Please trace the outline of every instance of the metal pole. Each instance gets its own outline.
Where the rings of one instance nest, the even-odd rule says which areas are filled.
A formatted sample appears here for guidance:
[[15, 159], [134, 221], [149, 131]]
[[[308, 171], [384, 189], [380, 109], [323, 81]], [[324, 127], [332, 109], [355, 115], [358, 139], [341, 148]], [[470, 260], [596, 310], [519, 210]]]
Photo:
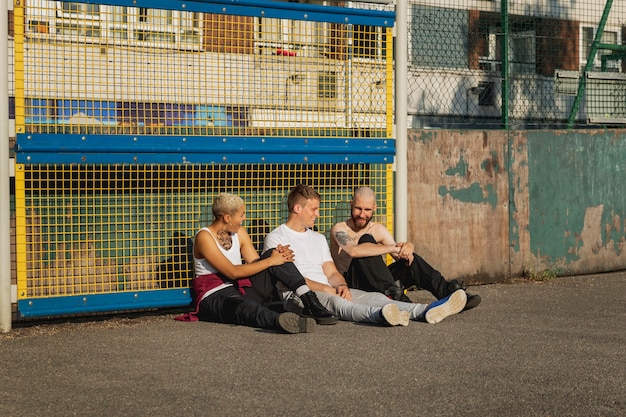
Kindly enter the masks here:
[[568, 129], [573, 129], [575, 121], [586, 86], [586, 77], [588, 72], [593, 68], [593, 64], [598, 47], [601, 41], [605, 25], [612, 6], [612, 0], [606, 0], [605, 7], [593, 41], [589, 53], [585, 67], [580, 77], [576, 97], [571, 109], [567, 126]]
[[395, 58], [395, 110], [396, 132], [396, 159], [395, 196], [395, 217], [394, 232], [396, 240], [401, 242], [407, 240], [408, 218], [408, 161], [407, 132], [408, 106], [407, 102], [408, 80], [408, 66], [407, 62], [408, 46], [408, 24], [407, 20], [408, 10], [408, 0], [398, 0], [396, 4], [396, 35]]
[[501, 67], [502, 89], [502, 123], [505, 130], [509, 130], [509, 70], [508, 66], [509, 60], [508, 52], [509, 38], [508, 0], [501, 0], [501, 23], [503, 35], [502, 38], [502, 58]]
[[8, 105], [9, 99], [8, 80], [9, 59], [8, 44], [8, 0], [0, 6], [0, 269], [0, 332], [10, 332], [12, 323], [11, 312], [11, 273], [10, 240], [11, 233], [10, 224], [10, 172], [9, 149], [9, 112]]

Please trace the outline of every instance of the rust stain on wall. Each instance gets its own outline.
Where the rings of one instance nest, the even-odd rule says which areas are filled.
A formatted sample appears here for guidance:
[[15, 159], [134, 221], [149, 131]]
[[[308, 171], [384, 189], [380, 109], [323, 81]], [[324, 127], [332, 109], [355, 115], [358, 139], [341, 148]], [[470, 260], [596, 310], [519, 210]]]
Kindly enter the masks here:
[[506, 140], [505, 134], [485, 134], [481, 131], [452, 131], [426, 132], [427, 140], [421, 140], [421, 131], [410, 131], [409, 136], [408, 155], [409, 175], [409, 239], [415, 244], [417, 252], [448, 278], [460, 278], [470, 282], [495, 282], [504, 280], [508, 273], [508, 174], [500, 168], [504, 155]]
[[511, 142], [510, 159], [511, 190], [510, 188], [512, 204], [511, 210], [510, 237], [510, 245], [511, 275], [516, 276], [521, 275], [525, 269], [537, 264], [537, 260], [530, 250], [529, 215], [530, 210], [529, 199], [529, 176], [527, 146], [527, 136], [521, 133], [517, 133], [513, 135]]
[[576, 246], [569, 248], [569, 252], [575, 254], [579, 259], [564, 266], [568, 271], [574, 273], [583, 273], [594, 268], [594, 265], [601, 265], [608, 270], [620, 269], [626, 262], [626, 242], [623, 235], [617, 243], [611, 237], [611, 233], [614, 229], [620, 233], [623, 229], [621, 217], [612, 212], [610, 218], [610, 222], [603, 224], [605, 217], [605, 209], [604, 205], [599, 205], [594, 207], [589, 207], [585, 210], [584, 223], [582, 230], [578, 232], [574, 232]]

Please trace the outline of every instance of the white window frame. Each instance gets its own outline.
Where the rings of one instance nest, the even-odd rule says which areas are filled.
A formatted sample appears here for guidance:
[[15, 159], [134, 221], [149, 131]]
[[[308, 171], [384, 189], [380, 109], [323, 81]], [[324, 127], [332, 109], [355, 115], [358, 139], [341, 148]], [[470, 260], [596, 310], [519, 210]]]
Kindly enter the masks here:
[[[275, 55], [296, 56], [300, 55], [311, 56], [320, 52], [318, 46], [327, 44], [329, 29], [329, 23], [325, 22], [307, 21], [294, 20], [274, 18], [255, 18], [255, 48], [258, 53], [264, 55]], [[265, 28], [270, 28], [270, 30], [265, 30]]]
[[[508, 46], [509, 54], [509, 66], [510, 70], [516, 73], [536, 73], [536, 32], [533, 28], [528, 30], [519, 32], [510, 32]], [[480, 68], [487, 71], [498, 72], [501, 70], [501, 58], [497, 57], [498, 42], [501, 42], [498, 38], [498, 26], [489, 27], [489, 33], [487, 37], [487, 42], [488, 54], [479, 57], [479, 62]], [[531, 39], [530, 44], [523, 47], [531, 49], [527, 52], [530, 57], [530, 61], [521, 61], [515, 56], [517, 50], [516, 41], [520, 39]]]
[[[106, 24], [108, 37], [116, 41], [128, 42], [131, 38], [129, 23], [128, 6], [109, 6], [110, 8], [108, 11]], [[124, 17], [126, 21], [116, 21], [114, 17], [118, 15]], [[121, 38], [118, 34], [122, 34]]]
[[[597, 28], [598, 27], [586, 24], [581, 24], [580, 37], [580, 67], [582, 71], [586, 65], [588, 52], [585, 37], [585, 31], [591, 29], [592, 31], [592, 35], [589, 42], [593, 42], [597, 32]], [[622, 41], [621, 36], [621, 30], [616, 27], [605, 27], [603, 35], [603, 39], [599, 43], [612, 43], [604, 41], [604, 35], [607, 33], [615, 34], [615, 44], [619, 45]], [[598, 49], [597, 51], [591, 71], [601, 71], [601, 56], [612, 53], [609, 51]], [[607, 61], [607, 70], [610, 72], [621, 72], [621, 61]]]
[[[124, 45], [142, 45], [160, 48], [173, 49], [202, 50], [202, 13], [174, 10], [150, 9], [134, 7], [98, 5], [98, 13], [90, 13], [87, 6], [84, 11], [68, 12], [67, 6], [74, 4], [85, 6], [84, 3], [75, 2], [71, 3], [56, 1], [56, 11], [54, 15], [47, 17], [54, 22], [49, 32], [56, 33], [56, 37], [73, 41], [78, 39], [90, 42], [103, 44], [110, 43]], [[156, 11], [160, 14], [166, 14], [162, 17], [156, 16], [157, 19], [168, 19], [163, 22], [143, 21], [141, 10]], [[161, 33], [165, 39], [150, 39], [144, 40], [139, 37], [142, 32], [147, 33]], [[78, 31], [84, 31], [93, 30], [93, 33], [63, 33], [65, 27], [74, 28]], [[116, 11], [126, 18], [118, 22], [114, 19]], [[37, 34], [35, 25], [32, 34]]]
[[[97, 39], [102, 37], [102, 22], [101, 18], [103, 6], [74, 2], [61, 2], [57, 2], [57, 12], [55, 24], [56, 29], [55, 34], [72, 38], [90, 38]], [[64, 7], [74, 5], [78, 8], [76, 11], [71, 10], [69, 11]], [[71, 31], [75, 30], [77, 33], [65, 33], [66, 30]], [[87, 10], [90, 8], [97, 8], [97, 10]], [[97, 31], [97, 34], [92, 33]]]
[[497, 46], [498, 39], [497, 35], [498, 27], [494, 26], [489, 26], [489, 33], [487, 36], [487, 55], [483, 55], [479, 57], [479, 68], [484, 70], [493, 72], [500, 71], [501, 67], [501, 61], [497, 57]]

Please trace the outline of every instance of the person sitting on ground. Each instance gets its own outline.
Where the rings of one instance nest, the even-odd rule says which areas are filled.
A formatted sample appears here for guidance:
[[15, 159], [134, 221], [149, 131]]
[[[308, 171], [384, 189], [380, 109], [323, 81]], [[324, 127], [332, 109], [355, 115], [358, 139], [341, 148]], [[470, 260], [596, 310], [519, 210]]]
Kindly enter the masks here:
[[[410, 242], [396, 243], [392, 235], [383, 224], [372, 221], [376, 208], [376, 193], [369, 187], [360, 187], [355, 191], [350, 203], [351, 217], [345, 221], [335, 224], [331, 230], [331, 254], [340, 273], [342, 273], [351, 287], [369, 291], [381, 292], [394, 299], [410, 302], [404, 290], [413, 286], [429, 291], [436, 299], [442, 299], [464, 287], [456, 280], [446, 281], [443, 276], [414, 251], [414, 245]], [[481, 301], [480, 295], [467, 294], [466, 310], [476, 307]], [[387, 267], [383, 258], [387, 254], [391, 255], [396, 261]]]
[[[241, 225], [245, 220], [245, 203], [240, 197], [227, 193], [221, 193], [215, 198], [212, 208], [214, 219], [210, 225], [201, 229], [196, 233], [193, 250], [193, 256], [195, 276], [192, 285], [195, 297], [196, 307], [195, 311], [177, 319], [191, 321], [199, 320], [244, 325], [261, 328], [278, 330], [287, 333], [296, 333], [313, 331], [315, 324], [334, 324], [339, 320], [321, 305], [314, 292], [309, 289], [304, 279], [292, 262], [293, 254], [288, 246], [282, 245], [268, 249], [260, 258], [247, 232]], [[279, 313], [267, 307], [264, 303], [271, 299], [274, 285], [278, 281], [297, 294], [303, 301], [305, 306], [302, 316], [291, 312]]]
[[[409, 303], [391, 300], [380, 292], [368, 292], [349, 288], [342, 274], [337, 270], [330, 254], [329, 246], [325, 236], [313, 230], [316, 220], [320, 215], [319, 211], [321, 196], [311, 187], [304, 185], [298, 185], [289, 193], [287, 201], [289, 214], [287, 222], [274, 229], [264, 240], [265, 249], [282, 245], [289, 245], [295, 256], [294, 263], [305, 278], [307, 284], [317, 295], [321, 303], [341, 320], [394, 326], [399, 325], [408, 325], [410, 320], [425, 321], [429, 323], [436, 323], [451, 315], [461, 312], [466, 303], [466, 294], [461, 289], [451, 295], [429, 305]], [[279, 284], [279, 293], [284, 300], [285, 310], [296, 311], [304, 306], [302, 298], [296, 292]]]

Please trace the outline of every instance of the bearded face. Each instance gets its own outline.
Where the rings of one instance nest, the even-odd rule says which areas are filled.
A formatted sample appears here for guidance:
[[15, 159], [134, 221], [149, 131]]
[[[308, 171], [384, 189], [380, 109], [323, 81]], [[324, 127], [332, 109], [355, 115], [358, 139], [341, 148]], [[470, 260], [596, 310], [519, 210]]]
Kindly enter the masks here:
[[361, 229], [366, 228], [373, 216], [374, 211], [376, 207], [375, 202], [367, 200], [359, 199], [355, 199], [351, 204], [351, 217], [352, 221], [357, 229]]

